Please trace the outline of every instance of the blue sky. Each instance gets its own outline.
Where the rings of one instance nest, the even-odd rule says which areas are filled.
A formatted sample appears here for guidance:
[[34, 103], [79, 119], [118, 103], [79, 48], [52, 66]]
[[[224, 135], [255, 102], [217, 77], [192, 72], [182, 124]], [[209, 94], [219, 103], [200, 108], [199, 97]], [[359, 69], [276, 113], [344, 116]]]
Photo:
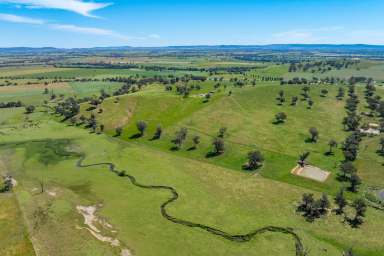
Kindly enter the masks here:
[[75, 47], [118, 46], [126, 45], [135, 46], [198, 45], [237, 44], [304, 43], [351, 43], [384, 44], [384, 21], [382, 17], [384, 10], [384, 1], [380, 0], [216, 0], [175, 1], [126, 0], [0, 0], [0, 47], [29, 46], [36, 47], [49, 46], [69, 48]]

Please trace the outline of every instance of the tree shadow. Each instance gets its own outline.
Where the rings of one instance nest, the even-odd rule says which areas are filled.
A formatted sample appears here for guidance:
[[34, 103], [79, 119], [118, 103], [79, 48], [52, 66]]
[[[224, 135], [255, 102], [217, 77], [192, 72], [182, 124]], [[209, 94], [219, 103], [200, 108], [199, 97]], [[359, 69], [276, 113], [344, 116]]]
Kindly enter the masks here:
[[187, 150], [187, 151], [191, 151], [196, 150], [196, 146], [191, 146], [193, 147], [189, 147]]
[[212, 158], [220, 155], [223, 153], [217, 152], [213, 152], [212, 151], [208, 152], [205, 156], [207, 158]]
[[132, 139], [137, 139], [143, 136], [141, 135], [143, 134], [137, 133], [135, 134], [134, 134], [128, 138]]
[[346, 182], [348, 181], [348, 177], [341, 173], [337, 173], [336, 176], [336, 180], [340, 182]]
[[260, 164], [257, 166], [253, 168], [247, 163], [242, 165], [242, 170], [247, 171], [251, 171], [249, 172], [256, 171], [262, 167], [262, 164]]
[[276, 120], [272, 122], [273, 123], [271, 124], [278, 125], [285, 123], [284, 121], [280, 121]]
[[180, 149], [180, 148], [176, 146], [173, 146], [169, 149], [172, 151], [179, 151]]
[[326, 156], [333, 156], [334, 154], [334, 152], [328, 151], [323, 154]]
[[154, 135], [153, 137], [148, 140], [151, 141], [159, 140], [161, 138], [158, 136]]
[[305, 143], [316, 143], [316, 140], [314, 140], [311, 138], [307, 138], [303, 141], [305, 141]]

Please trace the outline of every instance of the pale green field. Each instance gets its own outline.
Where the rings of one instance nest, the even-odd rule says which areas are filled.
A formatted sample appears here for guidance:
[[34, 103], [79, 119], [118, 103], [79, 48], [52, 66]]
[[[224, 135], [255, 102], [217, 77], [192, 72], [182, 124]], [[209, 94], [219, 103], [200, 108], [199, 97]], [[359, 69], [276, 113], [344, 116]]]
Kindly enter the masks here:
[[[183, 220], [216, 228], [234, 235], [243, 234], [267, 226], [289, 227], [300, 237], [310, 256], [341, 256], [344, 250], [352, 247], [359, 256], [384, 256], [384, 244], [381, 239], [384, 234], [383, 211], [369, 207], [363, 225], [352, 229], [341, 217], [331, 213], [309, 224], [295, 209], [303, 193], [315, 193], [317, 198], [323, 192], [328, 193], [331, 200], [340, 187], [348, 184], [337, 181], [338, 165], [343, 158], [340, 145], [348, 134], [342, 128], [341, 122], [345, 114], [345, 99], [339, 102], [335, 98], [338, 86], [311, 86], [310, 95], [314, 102], [312, 109], [308, 109], [306, 102], [300, 100], [301, 86], [280, 86], [278, 82], [257, 82], [256, 86], [247, 85], [243, 88], [213, 88], [215, 81], [200, 82], [201, 90], [193, 90], [188, 98], [164, 90], [164, 86], [153, 84], [138, 92], [107, 99], [94, 111], [98, 124], [105, 124], [105, 134], [92, 133], [81, 126], [71, 126], [39, 105], [50, 95], [43, 95], [41, 86], [0, 88], [0, 102], [21, 99], [38, 106], [34, 114], [25, 115], [24, 108], [0, 109], [0, 171], [10, 173], [18, 182], [12, 193], [0, 195], [0, 221], [0, 244], [0, 255], [37, 255], [41, 256], [120, 255], [120, 250], [126, 248], [134, 255], [272, 255], [295, 255], [295, 243], [291, 236], [280, 233], [265, 232], [244, 243], [230, 241], [201, 229], [173, 223], [162, 216], [160, 206], [172, 196], [168, 191], [134, 186], [127, 177], [119, 177], [103, 165], [81, 168], [76, 165], [81, 155], [85, 156], [84, 164], [113, 162], [116, 168], [134, 176], [139, 184], [172, 186], [178, 193], [179, 199], [166, 207], [168, 214]], [[380, 137], [365, 137], [362, 142], [356, 165], [363, 183], [358, 194], [346, 193], [349, 200], [361, 196], [369, 186], [383, 187], [383, 158], [376, 154]], [[120, 83], [94, 82], [72, 82], [53, 88], [54, 93], [77, 97], [98, 96], [102, 88], [110, 93], [120, 87]], [[33, 78], [41, 75], [73, 77], [99, 77], [131, 74], [125, 70], [84, 69], [52, 71], [50, 67], [45, 74], [44, 70], [18, 71]], [[324, 184], [295, 176], [290, 173], [303, 151], [310, 151], [309, 163], [331, 172], [331, 176]], [[79, 206], [98, 206], [96, 214], [102, 222], [95, 224], [100, 231], [99, 235], [119, 240], [119, 247], [100, 241], [88, 230], [83, 217], [75, 208]], [[272, 65], [243, 75], [223, 75], [226, 79], [232, 77], [282, 76], [287, 73], [287, 65]], [[263, 167], [255, 171], [244, 171], [241, 167], [246, 161], [247, 152], [255, 149], [260, 150], [265, 158]], [[205, 157], [212, 149], [212, 139], [221, 127], [226, 127], [224, 154], [214, 157]], [[175, 132], [182, 127], [189, 129], [187, 138], [180, 151], [171, 150]], [[148, 127], [143, 137], [136, 138], [136, 121], [146, 120]], [[307, 143], [309, 127], [316, 127], [320, 133], [319, 142]], [[339, 144], [334, 156], [325, 156], [330, 138], [337, 140]], [[274, 125], [274, 115], [279, 112], [285, 112], [289, 118], [284, 124]], [[358, 85], [359, 111], [365, 111], [366, 102], [363, 97], [363, 86]], [[275, 103], [279, 90], [284, 90], [286, 101], [281, 107]], [[162, 125], [163, 133], [159, 140], [151, 140], [157, 125]], [[187, 61], [201, 65], [218, 65], [213, 62], [200, 58]], [[201, 142], [196, 149], [191, 149], [193, 135], [201, 136]], [[80, 115], [90, 116], [89, 103], [83, 103]], [[292, 95], [300, 97], [297, 106], [289, 106]], [[212, 98], [206, 103], [202, 94], [214, 91]], [[115, 128], [122, 126], [123, 136], [115, 137]], [[328, 97], [320, 97], [320, 91], [325, 88], [329, 91]], [[377, 68], [377, 64], [364, 66], [365, 70]], [[384, 98], [384, 91], [381, 87], [376, 93]], [[140, 70], [149, 76], [159, 74]], [[378, 122], [377, 117], [364, 120]], [[222, 65], [235, 64], [225, 60]]]

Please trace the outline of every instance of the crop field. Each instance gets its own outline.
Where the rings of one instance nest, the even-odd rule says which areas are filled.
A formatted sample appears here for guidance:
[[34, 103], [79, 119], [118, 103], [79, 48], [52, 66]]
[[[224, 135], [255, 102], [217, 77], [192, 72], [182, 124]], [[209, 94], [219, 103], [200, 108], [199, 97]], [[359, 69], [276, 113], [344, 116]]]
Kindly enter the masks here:
[[[289, 63], [274, 61], [251, 61], [217, 54], [179, 57], [150, 55], [119, 57], [104, 56], [66, 57], [66, 62], [58, 62], [57, 66], [78, 63], [90, 65], [105, 62], [106, 68], [49, 66], [0, 68], [0, 77], [19, 84], [0, 86], [0, 187], [11, 184], [9, 190], [0, 193], [0, 255], [61, 255], [65, 256], [96, 255], [146, 256], [159, 255], [252, 255], [340, 256], [351, 247], [358, 256], [384, 256], [384, 203], [376, 193], [384, 188], [384, 157], [380, 150], [383, 136], [363, 135], [366, 126], [379, 126], [384, 122], [380, 106], [384, 103], [383, 62], [362, 59], [348, 68], [328, 70], [328, 64], [315, 64], [327, 69], [324, 73], [298, 70], [293, 72]], [[311, 193], [315, 199], [327, 197], [328, 203], [320, 214], [312, 219], [302, 208], [303, 197]], [[291, 170], [299, 165], [316, 168], [330, 173], [322, 182], [292, 174]], [[344, 119], [349, 113], [351, 99], [358, 99], [353, 112], [359, 117], [354, 129], [348, 129]], [[359, 138], [355, 158], [347, 161], [346, 146], [350, 137], [357, 134]], [[357, 213], [355, 202], [362, 199], [365, 207], [361, 223], [356, 224], [352, 219]], [[338, 204], [335, 200], [341, 188], [346, 204], [342, 213], [338, 213]], [[106, 67], [124, 62], [135, 62], [144, 65], [133, 68]], [[289, 81], [295, 77], [310, 79], [315, 75], [320, 80], [316, 82], [296, 83]], [[343, 175], [342, 167], [347, 162], [357, 170]], [[377, 100], [377, 109], [368, 108], [370, 98]], [[357, 175], [361, 182], [352, 188], [352, 175]], [[252, 154], [258, 156], [256, 166], [251, 165]], [[166, 66], [167, 70], [148, 70]], [[373, 96], [367, 96], [372, 84]], [[351, 76], [363, 77], [353, 82]], [[321, 78], [334, 77], [333, 82]]]

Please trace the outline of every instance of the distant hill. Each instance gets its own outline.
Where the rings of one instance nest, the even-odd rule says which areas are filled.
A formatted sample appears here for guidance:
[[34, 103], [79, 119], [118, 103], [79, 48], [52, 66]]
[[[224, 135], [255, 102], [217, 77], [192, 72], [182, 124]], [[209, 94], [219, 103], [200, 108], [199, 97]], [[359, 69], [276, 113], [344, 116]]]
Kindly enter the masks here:
[[72, 48], [68, 49], [51, 47], [34, 48], [30, 47], [22, 47], [0, 48], [0, 54], [27, 54], [68, 53], [90, 53], [117, 52], [115, 53], [124, 52], [182, 52], [184, 51], [197, 52], [201, 51], [224, 52], [230, 51], [235, 52], [239, 51], [244, 52], [258, 52], [262, 51], [281, 52], [309, 52], [332, 53], [368, 54], [376, 53], [380, 55], [384, 54], [384, 45], [351, 44], [338, 44], [340, 45], [332, 44], [271, 44], [269, 45], [215, 45], [211, 46], [207, 45], [187, 46], [148, 47], [134, 47], [128, 46], [106, 47], [80, 48]]

